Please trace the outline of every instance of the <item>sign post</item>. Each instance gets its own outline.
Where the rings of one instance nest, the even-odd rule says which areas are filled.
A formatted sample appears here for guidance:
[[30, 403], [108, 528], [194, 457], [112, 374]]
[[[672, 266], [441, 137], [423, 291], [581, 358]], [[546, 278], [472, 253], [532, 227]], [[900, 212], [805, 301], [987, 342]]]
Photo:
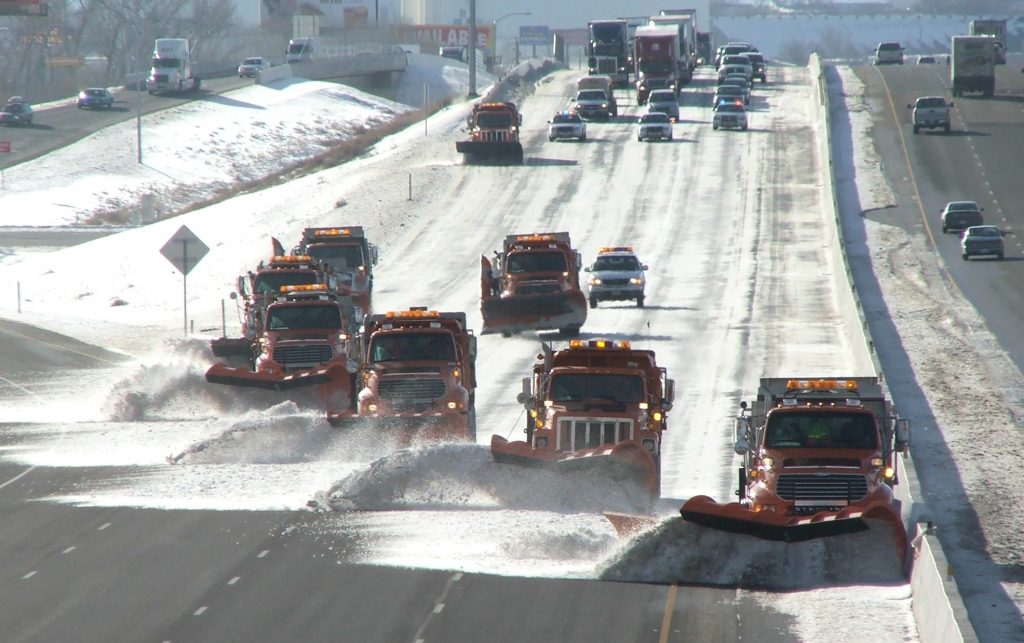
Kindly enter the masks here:
[[191, 270], [207, 253], [209, 249], [190, 229], [182, 225], [160, 250], [161, 254], [177, 268], [183, 275], [183, 297], [184, 335], [188, 337], [187, 296], [187, 275]]
[[[0, 153], [6, 154], [11, 152], [11, 145], [9, 141], [0, 141]], [[4, 170], [0, 169], [0, 190], [4, 189], [3, 171]]]

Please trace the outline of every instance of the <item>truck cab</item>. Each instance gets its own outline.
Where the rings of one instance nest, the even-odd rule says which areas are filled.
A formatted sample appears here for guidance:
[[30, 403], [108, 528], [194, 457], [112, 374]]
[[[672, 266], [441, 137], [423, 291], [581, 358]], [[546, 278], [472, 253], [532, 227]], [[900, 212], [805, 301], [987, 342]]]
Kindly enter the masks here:
[[345, 226], [343, 227], [328, 227], [304, 228], [301, 243], [292, 252], [297, 255], [307, 255], [329, 267], [339, 290], [350, 292], [356, 305], [359, 316], [358, 321], [370, 314], [372, 309], [373, 266], [377, 264], [379, 259], [377, 247], [368, 241], [362, 226]]
[[188, 39], [178, 38], [156, 38], [150, 74], [146, 80], [148, 93], [194, 91], [200, 88], [200, 81], [192, 69], [190, 46]]

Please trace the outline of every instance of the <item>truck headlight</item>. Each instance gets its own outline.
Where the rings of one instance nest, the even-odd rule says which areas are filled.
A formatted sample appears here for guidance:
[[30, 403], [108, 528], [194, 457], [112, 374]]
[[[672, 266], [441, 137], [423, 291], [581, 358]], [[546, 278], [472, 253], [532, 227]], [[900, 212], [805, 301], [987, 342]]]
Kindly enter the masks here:
[[642, 445], [646, 451], [652, 454], [656, 454], [657, 448], [656, 441], [651, 438], [645, 438], [641, 440]]
[[452, 410], [456, 409], [457, 405], [458, 404], [454, 401], [451, 401], [447, 402], [447, 408], [451, 410]]
[[377, 404], [373, 403], [372, 403], [368, 405], [368, 410], [372, 413], [373, 413], [377, 412], [378, 408]]
[[633, 277], [635, 278], [630, 278], [630, 283], [634, 285], [640, 285], [641, 283], [641, 279], [639, 278]]
[[595, 278], [591, 278], [589, 283], [592, 285], [601, 285], [602, 283], [601, 279], [594, 277]]

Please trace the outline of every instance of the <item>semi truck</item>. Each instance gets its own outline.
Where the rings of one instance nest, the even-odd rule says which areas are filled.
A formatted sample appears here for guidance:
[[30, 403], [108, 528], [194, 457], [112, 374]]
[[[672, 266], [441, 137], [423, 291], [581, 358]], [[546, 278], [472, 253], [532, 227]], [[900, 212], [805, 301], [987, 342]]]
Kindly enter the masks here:
[[651, 16], [649, 23], [653, 25], [675, 26], [678, 31], [678, 41], [679, 53], [677, 62], [678, 66], [678, 75], [680, 84], [685, 84], [691, 82], [697, 59], [696, 48], [696, 32], [694, 24], [694, 10], [683, 9], [685, 10], [662, 10], [658, 16]]
[[634, 37], [634, 53], [637, 100], [638, 104], [645, 104], [651, 91], [655, 89], [671, 89], [678, 94], [680, 87], [678, 76], [680, 72], [679, 41], [679, 28], [675, 25], [649, 25], [638, 27]]
[[578, 334], [587, 317], [587, 299], [580, 286], [581, 255], [572, 247], [569, 232], [506, 235], [501, 251], [495, 251], [493, 260], [481, 255], [481, 312], [483, 320], [482, 334], [497, 333], [507, 336], [527, 330], [557, 330], [566, 335]]
[[586, 52], [588, 59], [588, 73], [592, 75], [605, 75], [611, 77], [615, 87], [628, 87], [630, 70], [632, 61], [629, 46], [626, 19], [589, 21], [588, 26], [588, 41], [586, 47]]
[[404, 444], [416, 441], [476, 441], [475, 399], [477, 342], [463, 312], [437, 312], [420, 306], [405, 310], [372, 315], [364, 325], [358, 386], [358, 412], [360, 420], [370, 423], [372, 427], [393, 434]]
[[992, 36], [952, 36], [950, 70], [951, 78], [951, 89], [953, 97], [962, 96], [966, 93], [980, 93], [987, 98], [995, 95], [995, 51], [996, 39]]
[[892, 491], [899, 481], [898, 455], [909, 448], [910, 432], [907, 420], [900, 418], [876, 377], [817, 377], [771, 378], [761, 378], [755, 400], [749, 405], [743, 400], [734, 424], [734, 451], [742, 457], [737, 486], [739, 501], [721, 505], [705, 495], [687, 499], [680, 511], [685, 520], [720, 530], [751, 535], [768, 540], [795, 542], [870, 529], [868, 521], [882, 521], [890, 526], [896, 546], [905, 554], [907, 538], [899, 504]]
[[994, 47], [995, 59], [995, 64], [1006, 64], [1007, 30], [1007, 19], [979, 19], [973, 20], [969, 23], [969, 35], [979, 36], [986, 35], [994, 37], [996, 42]]
[[146, 81], [147, 90], [151, 94], [166, 92], [194, 91], [199, 89], [201, 82], [192, 67], [189, 40], [181, 38], [161, 38], [155, 40], [154, 50], [151, 69]]
[[598, 467], [604, 468], [609, 474], [633, 480], [656, 499], [660, 494], [660, 458], [662, 434], [668, 429], [667, 416], [672, 406], [675, 386], [664, 367], [658, 365], [653, 351], [632, 348], [629, 341], [591, 340], [571, 340], [567, 348], [554, 352], [546, 343], [530, 378], [523, 379], [523, 389], [517, 399], [527, 412], [526, 441], [509, 441], [496, 434], [492, 436], [491, 451], [496, 461], [527, 465], [547, 465], [567, 471]]

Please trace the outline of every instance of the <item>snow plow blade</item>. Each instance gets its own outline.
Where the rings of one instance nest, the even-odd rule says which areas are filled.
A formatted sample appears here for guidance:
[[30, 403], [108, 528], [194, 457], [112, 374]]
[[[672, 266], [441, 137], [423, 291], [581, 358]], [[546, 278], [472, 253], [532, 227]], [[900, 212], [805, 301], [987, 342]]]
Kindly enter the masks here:
[[344, 366], [339, 364], [292, 372], [281, 375], [269, 374], [251, 370], [246, 368], [235, 368], [222, 364], [213, 364], [206, 373], [206, 380], [211, 383], [248, 387], [281, 392], [321, 384], [327, 384], [349, 378]]
[[505, 298], [485, 299], [480, 306], [483, 320], [482, 334], [499, 333], [516, 333], [529, 330], [566, 329], [579, 329], [586, 320], [587, 310], [587, 303], [583, 293], [551, 293], [553, 294], [514, 296]]
[[822, 511], [810, 516], [787, 516], [768, 511], [756, 512], [738, 503], [719, 504], [707, 496], [695, 496], [684, 503], [680, 510], [684, 520], [711, 528], [733, 533], [746, 534], [766, 540], [789, 542], [798, 542], [870, 530], [867, 520], [877, 520], [889, 523], [893, 532], [895, 543], [902, 553], [907, 549], [907, 534], [900, 515], [892, 505], [882, 502], [876, 502], [861, 506], [852, 506], [839, 511]]
[[253, 354], [253, 341], [245, 337], [235, 338], [224, 337], [211, 340], [211, 349], [214, 356], [219, 357], [246, 357], [251, 358]]
[[499, 160], [521, 164], [523, 160], [523, 148], [520, 142], [495, 142], [473, 141], [456, 141], [457, 152], [464, 154], [471, 160]]
[[566, 473], [601, 469], [612, 480], [634, 480], [647, 490], [653, 499], [660, 494], [660, 483], [655, 462], [649, 453], [637, 442], [628, 441], [571, 452], [564, 452], [533, 447], [522, 441], [510, 442], [501, 436], [493, 435], [491, 442], [491, 453], [496, 462], [532, 467], [543, 467]]

